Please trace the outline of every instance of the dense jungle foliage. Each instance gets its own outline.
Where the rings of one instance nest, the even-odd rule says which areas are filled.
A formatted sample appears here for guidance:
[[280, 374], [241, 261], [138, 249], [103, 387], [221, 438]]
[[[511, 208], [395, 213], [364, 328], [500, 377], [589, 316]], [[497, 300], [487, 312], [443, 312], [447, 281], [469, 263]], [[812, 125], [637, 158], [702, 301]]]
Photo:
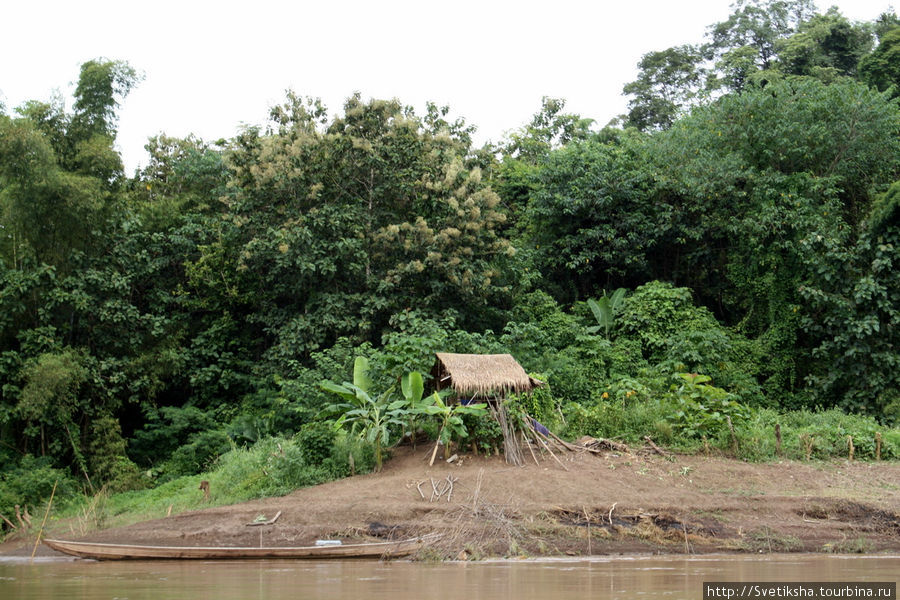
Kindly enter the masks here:
[[[58, 481], [58, 498], [99, 490], [162, 489], [173, 480], [235, 465], [238, 456], [254, 456], [232, 484], [240, 497], [276, 493], [373, 467], [376, 449], [422, 427], [433, 439], [449, 428], [487, 451], [499, 434], [489, 420], [451, 412], [426, 390], [435, 352], [510, 353], [548, 386], [516, 404], [561, 434], [653, 439], [679, 448], [714, 448], [749, 460], [775, 457], [773, 426], [781, 426], [784, 455], [795, 458], [846, 456], [846, 436], [853, 435], [857, 458], [874, 458], [878, 433], [882, 458], [900, 457], [900, 262], [900, 21], [891, 13], [867, 23], [849, 22], [834, 9], [818, 13], [807, 0], [741, 0], [728, 21], [711, 26], [708, 41], [644, 55], [637, 80], [625, 86], [630, 112], [605, 128], [565, 111], [564, 101], [547, 98], [534, 119], [499, 144], [475, 147], [472, 127], [435, 104], [419, 114], [399, 101], [351, 97], [333, 117], [318, 100], [289, 93], [264, 126], [248, 127], [231, 140], [151, 138], [148, 165], [129, 177], [116, 150], [116, 110], [141, 77], [128, 63], [99, 59], [83, 64], [71, 109], [59, 98], [0, 109], [0, 513], [11, 519], [14, 505], [37, 507]], [[336, 388], [353, 391], [355, 357], [366, 357], [365, 396], [347, 395], [357, 426], [335, 429]], [[422, 392], [408, 374], [425, 373]]]

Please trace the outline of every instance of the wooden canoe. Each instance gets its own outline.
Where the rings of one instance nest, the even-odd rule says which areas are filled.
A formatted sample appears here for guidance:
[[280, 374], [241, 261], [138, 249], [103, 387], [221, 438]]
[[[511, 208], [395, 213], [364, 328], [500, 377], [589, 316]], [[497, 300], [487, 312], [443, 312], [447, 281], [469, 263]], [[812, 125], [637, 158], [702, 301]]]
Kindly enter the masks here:
[[429, 541], [436, 539], [440, 535], [432, 534], [420, 537], [393, 541], [348, 544], [293, 547], [194, 547], [131, 545], [43, 539], [43, 543], [55, 550], [74, 556], [99, 560], [187, 559], [278, 559], [390, 558], [406, 556], [422, 548]]

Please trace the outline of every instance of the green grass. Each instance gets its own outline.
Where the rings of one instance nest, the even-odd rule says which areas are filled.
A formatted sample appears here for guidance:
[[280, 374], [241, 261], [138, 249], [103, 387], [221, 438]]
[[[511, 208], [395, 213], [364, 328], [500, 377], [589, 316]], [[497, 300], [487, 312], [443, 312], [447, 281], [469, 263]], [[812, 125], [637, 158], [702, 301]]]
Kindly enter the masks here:
[[[103, 492], [93, 497], [79, 497], [54, 512], [54, 521], [67, 520], [80, 534], [99, 527], [121, 526], [136, 522], [203, 508], [239, 503], [257, 498], [283, 495], [300, 488], [314, 485], [349, 475], [348, 455], [353, 453], [355, 468], [361, 473], [372, 469], [372, 450], [354, 439], [344, 437], [338, 440], [331, 452], [331, 456], [318, 464], [308, 464], [299, 445], [291, 439], [267, 438], [247, 448], [236, 448], [218, 458], [210, 470], [201, 474], [180, 477], [151, 488], [110, 494]], [[203, 479], [210, 483], [210, 498], [208, 503], [199, 487]]]

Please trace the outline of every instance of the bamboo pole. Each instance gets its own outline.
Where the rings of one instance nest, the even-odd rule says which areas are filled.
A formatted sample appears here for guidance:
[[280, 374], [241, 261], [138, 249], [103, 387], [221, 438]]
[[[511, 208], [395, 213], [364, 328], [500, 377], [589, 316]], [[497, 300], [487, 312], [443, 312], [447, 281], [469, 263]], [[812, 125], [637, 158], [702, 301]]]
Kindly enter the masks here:
[[44, 517], [42, 521], [40, 529], [37, 536], [33, 550], [31, 556], [31, 561], [32, 563], [42, 536], [44, 527], [51, 508], [53, 499], [55, 495], [55, 490], [57, 489], [58, 479], [57, 479], [54, 484]]

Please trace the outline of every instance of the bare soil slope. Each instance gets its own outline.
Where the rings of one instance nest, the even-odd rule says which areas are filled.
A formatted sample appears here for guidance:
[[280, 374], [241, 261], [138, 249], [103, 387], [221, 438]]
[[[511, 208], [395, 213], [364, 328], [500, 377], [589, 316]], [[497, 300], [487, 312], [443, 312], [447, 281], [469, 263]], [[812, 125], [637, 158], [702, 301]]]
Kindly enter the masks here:
[[[440, 532], [445, 535], [425, 553], [434, 558], [476, 558], [487, 556], [582, 554], [652, 552], [761, 552], [808, 551], [865, 552], [900, 550], [900, 464], [838, 461], [753, 464], [713, 457], [573, 453], [520, 467], [507, 466], [502, 458], [466, 456], [450, 465], [443, 461], [427, 466], [428, 451], [421, 446], [416, 453], [407, 447], [396, 451], [381, 473], [358, 476], [294, 492], [286, 496], [184, 513], [120, 528], [97, 531], [84, 538], [95, 541], [163, 545], [307, 545], [322, 537], [360, 540]], [[282, 511], [276, 524], [259, 527], [246, 526], [260, 515], [273, 516]], [[7, 542], [0, 552], [21, 553], [25, 549]]]

